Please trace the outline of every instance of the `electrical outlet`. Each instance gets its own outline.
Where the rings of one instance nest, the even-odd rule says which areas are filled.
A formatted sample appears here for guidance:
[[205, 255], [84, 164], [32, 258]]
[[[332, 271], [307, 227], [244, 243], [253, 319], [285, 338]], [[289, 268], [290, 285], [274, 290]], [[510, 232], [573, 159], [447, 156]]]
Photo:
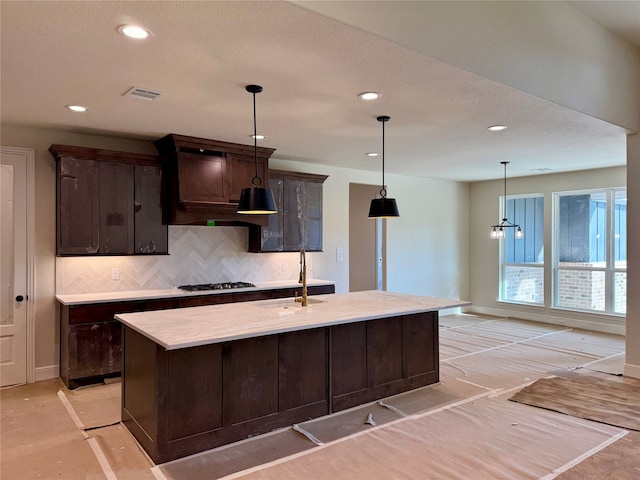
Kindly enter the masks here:
[[121, 280], [120, 279], [120, 269], [118, 268], [112, 268], [111, 276], [112, 280], [117, 281]]
[[343, 248], [341, 247], [337, 247], [336, 250], [336, 262], [339, 263], [343, 263], [344, 261]]
[[282, 261], [281, 264], [281, 268], [282, 272], [286, 272], [288, 269], [288, 265], [286, 261]]

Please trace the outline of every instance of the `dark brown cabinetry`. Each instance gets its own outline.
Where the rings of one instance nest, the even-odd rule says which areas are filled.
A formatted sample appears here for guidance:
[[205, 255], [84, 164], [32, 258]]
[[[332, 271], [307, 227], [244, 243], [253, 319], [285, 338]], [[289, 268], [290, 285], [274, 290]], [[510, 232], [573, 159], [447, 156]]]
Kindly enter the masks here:
[[328, 375], [327, 368], [326, 329], [317, 329], [301, 332], [293, 332], [177, 350], [167, 351], [132, 329], [124, 327], [125, 357], [122, 420], [156, 463], [161, 463], [298, 422], [324, 415], [328, 412], [326, 381]]
[[323, 227], [323, 182], [329, 177], [321, 175], [274, 170], [270, 170], [269, 177], [269, 186], [273, 192], [278, 211], [276, 215], [270, 215], [266, 227], [250, 226], [249, 235], [249, 252], [286, 252], [297, 251], [304, 247], [307, 251], [322, 251]]
[[60, 145], [52, 145], [49, 150], [56, 160], [57, 176], [57, 255], [118, 255], [167, 253], [167, 226], [162, 224], [161, 191], [161, 171], [157, 157], [152, 156]]
[[124, 351], [122, 420], [156, 464], [165, 462], [350, 407], [430, 384], [438, 382], [437, 311], [405, 316], [376, 319], [333, 327], [322, 327], [168, 351], [129, 327], [124, 327]]
[[167, 225], [163, 224], [161, 195], [162, 171], [160, 166], [146, 165], [135, 165], [134, 204], [135, 254], [168, 253], [168, 238]]
[[439, 379], [437, 313], [430, 313], [394, 317], [368, 322], [361, 322], [337, 326], [330, 329], [331, 340], [332, 410], [338, 411], [435, 382]]
[[57, 220], [57, 254], [62, 255], [66, 254], [77, 255], [97, 252], [100, 243], [99, 194], [100, 174], [98, 162], [67, 157], [60, 159], [57, 164], [57, 200], [58, 205]]
[[[113, 319], [115, 314], [169, 309], [276, 298], [292, 298], [300, 293], [299, 289], [291, 288], [272, 290], [259, 290], [252, 292], [226, 293], [210, 295], [184, 296], [186, 297], [93, 304], [67, 305], [60, 304], [60, 376], [67, 387], [72, 388], [84, 383], [95, 382], [106, 376], [119, 374], [122, 368], [121, 337], [121, 323]], [[308, 294], [313, 295], [334, 293], [336, 288], [332, 285], [308, 286]]]
[[[236, 212], [242, 189], [252, 186], [252, 180], [255, 175], [254, 147], [250, 146], [199, 138], [170, 134], [156, 141], [155, 145], [160, 153], [166, 175], [165, 186], [165, 222], [171, 224], [206, 224], [210, 221], [251, 223], [266, 225], [267, 215], [241, 215]], [[257, 151], [258, 175], [266, 186], [268, 180], [268, 159], [275, 150], [270, 148], [259, 147]]]

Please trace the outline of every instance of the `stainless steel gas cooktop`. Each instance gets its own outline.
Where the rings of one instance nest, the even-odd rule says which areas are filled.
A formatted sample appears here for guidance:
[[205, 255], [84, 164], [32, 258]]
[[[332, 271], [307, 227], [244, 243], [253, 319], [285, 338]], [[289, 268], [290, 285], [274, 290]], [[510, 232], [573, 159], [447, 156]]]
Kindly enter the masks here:
[[177, 287], [180, 289], [192, 292], [195, 291], [220, 290], [232, 289], [237, 288], [244, 288], [255, 287], [255, 285], [251, 283], [245, 282], [224, 282], [220, 283], [201, 284], [191, 285], [184, 285]]

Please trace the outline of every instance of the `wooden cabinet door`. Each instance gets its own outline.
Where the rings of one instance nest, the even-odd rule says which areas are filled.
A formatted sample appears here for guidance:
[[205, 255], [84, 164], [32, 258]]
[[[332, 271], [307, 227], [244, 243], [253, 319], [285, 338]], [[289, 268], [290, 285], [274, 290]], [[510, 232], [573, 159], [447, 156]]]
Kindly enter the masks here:
[[134, 215], [133, 211], [134, 193], [134, 166], [130, 164], [119, 163], [101, 162], [99, 170], [100, 174], [99, 202], [100, 208], [100, 245], [98, 253], [105, 254], [134, 254]]
[[274, 335], [224, 343], [223, 348], [222, 358], [223, 386], [223, 425], [228, 426], [246, 422], [278, 412], [278, 338]]
[[180, 152], [178, 156], [178, 194], [180, 202], [195, 202], [228, 203], [227, 185], [225, 181], [227, 168], [227, 158], [220, 156]]
[[57, 162], [58, 176], [58, 210], [57, 222], [58, 238], [57, 251], [58, 255], [79, 255], [90, 254], [98, 252], [100, 244], [100, 216], [99, 196], [100, 176], [99, 163], [95, 161], [78, 159], [70, 157], [63, 157]]
[[401, 380], [403, 376], [403, 344], [402, 317], [391, 317], [367, 322], [367, 337], [368, 379], [370, 387], [379, 389], [383, 386]]
[[93, 324], [75, 325], [69, 326], [69, 378], [80, 378], [108, 374], [108, 344], [105, 340], [108, 336], [109, 322], [99, 322]]
[[333, 412], [343, 410], [369, 401], [369, 384], [367, 372], [367, 329], [366, 322], [358, 322], [331, 327], [330, 331], [331, 341], [330, 346], [331, 403]]
[[309, 251], [322, 251], [323, 243], [323, 184], [315, 182], [305, 182], [304, 187], [304, 217], [305, 223], [303, 243], [304, 248]]
[[163, 215], [161, 195], [162, 169], [158, 166], [135, 165], [134, 206], [134, 218], [135, 230], [134, 234], [135, 244], [135, 254], [163, 254], [168, 253], [168, 226], [163, 224]]
[[282, 412], [309, 405], [320, 403], [327, 405], [327, 395], [328, 361], [327, 354], [326, 329], [322, 328], [279, 334], [279, 411]]
[[174, 350], [166, 352], [167, 380], [165, 390], [160, 394], [166, 397], [166, 404], [168, 408], [162, 421], [166, 423], [166, 436], [168, 440], [177, 440], [196, 435], [203, 432], [211, 432], [222, 427], [223, 406], [222, 359], [222, 347], [219, 343], [199, 347]]
[[268, 222], [267, 226], [261, 228], [261, 251], [266, 252], [278, 252], [283, 251], [283, 216], [282, 212], [283, 206], [283, 191], [284, 183], [283, 179], [269, 178], [269, 188], [272, 190], [278, 213], [273, 215], [268, 215]]
[[402, 317], [403, 324], [404, 364], [404, 377], [409, 378], [421, 376], [435, 376], [435, 381], [439, 380], [439, 343], [437, 313], [427, 312], [427, 313], [411, 315]]
[[294, 251], [298, 250], [304, 246], [303, 241], [305, 236], [304, 199], [304, 182], [295, 180], [285, 180], [283, 190], [283, 224], [284, 236], [283, 249], [286, 251]]

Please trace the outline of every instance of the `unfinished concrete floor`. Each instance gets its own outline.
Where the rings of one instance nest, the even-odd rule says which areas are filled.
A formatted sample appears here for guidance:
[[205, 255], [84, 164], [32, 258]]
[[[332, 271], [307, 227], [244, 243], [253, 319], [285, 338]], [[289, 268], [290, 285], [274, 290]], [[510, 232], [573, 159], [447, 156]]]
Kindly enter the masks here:
[[[536, 380], [562, 370], [584, 371], [603, 376], [622, 373], [624, 337], [525, 321], [476, 315], [454, 315], [441, 318], [440, 337], [441, 383], [319, 419], [299, 424], [306, 436], [289, 428], [155, 467], [120, 422], [120, 382], [68, 391], [58, 379], [1, 391], [0, 476], [1, 480], [51, 479], [131, 479], [190, 480], [227, 478], [308, 479], [472, 479], [592, 478], [627, 479], [640, 478], [640, 460], [627, 461], [640, 444], [636, 434], [628, 430], [508, 401], [511, 394]], [[616, 445], [621, 453], [609, 450]]]

